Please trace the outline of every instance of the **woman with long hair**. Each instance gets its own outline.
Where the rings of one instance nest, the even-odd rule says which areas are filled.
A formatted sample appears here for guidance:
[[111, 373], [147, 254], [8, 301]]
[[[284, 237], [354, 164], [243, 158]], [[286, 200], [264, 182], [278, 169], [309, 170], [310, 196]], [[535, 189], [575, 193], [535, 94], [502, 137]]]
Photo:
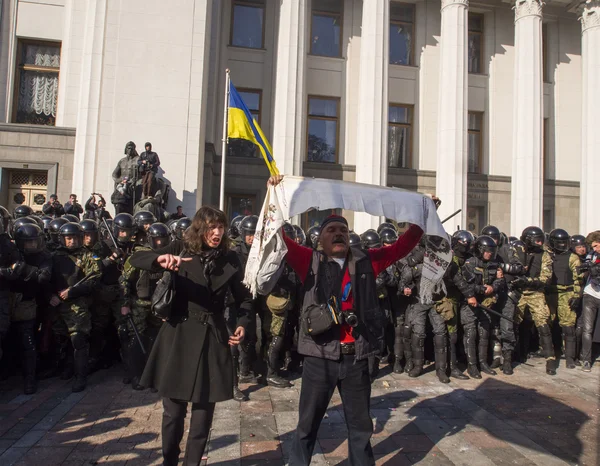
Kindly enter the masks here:
[[[201, 207], [195, 215], [182, 240], [175, 241], [163, 249], [136, 252], [129, 261], [136, 268], [155, 271], [161, 269], [175, 272], [175, 295], [170, 318], [163, 324], [150, 354], [140, 382], [143, 386], [157, 389], [163, 401], [162, 442], [164, 466], [177, 466], [188, 403], [192, 402], [192, 414], [184, 461], [184, 465], [200, 465], [214, 414], [215, 403], [233, 398], [233, 370], [231, 353], [228, 346], [238, 345], [243, 339], [248, 322], [247, 313], [251, 306], [251, 295], [242, 283], [243, 272], [236, 254], [228, 249], [229, 240], [226, 234], [227, 222], [224, 212], [211, 207]], [[233, 336], [229, 336], [224, 315], [226, 290], [231, 290], [238, 312], [238, 324]]]

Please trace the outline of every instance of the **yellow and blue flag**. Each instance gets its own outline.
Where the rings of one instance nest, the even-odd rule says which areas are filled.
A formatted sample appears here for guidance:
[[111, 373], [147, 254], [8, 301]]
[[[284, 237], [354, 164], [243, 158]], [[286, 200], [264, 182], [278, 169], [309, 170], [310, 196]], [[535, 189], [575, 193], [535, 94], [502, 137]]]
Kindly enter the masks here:
[[278, 175], [279, 173], [272, 155], [272, 149], [270, 145], [257, 122], [253, 118], [249, 110], [236, 89], [232, 83], [230, 83], [229, 95], [228, 124], [227, 138], [233, 138], [244, 139], [255, 143], [259, 148], [266, 163], [271, 175]]

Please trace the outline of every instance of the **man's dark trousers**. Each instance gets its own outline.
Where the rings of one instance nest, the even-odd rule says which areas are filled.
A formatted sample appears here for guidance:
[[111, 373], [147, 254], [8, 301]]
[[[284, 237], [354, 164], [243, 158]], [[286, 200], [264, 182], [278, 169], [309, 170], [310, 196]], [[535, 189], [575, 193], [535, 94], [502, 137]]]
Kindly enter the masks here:
[[339, 361], [334, 361], [312, 357], [304, 357], [302, 383], [299, 406], [299, 422], [293, 440], [289, 466], [309, 466], [317, 437], [318, 430], [334, 391], [337, 386], [341, 397], [348, 431], [348, 442], [349, 464], [353, 466], [370, 466], [375, 464], [373, 453], [370, 441], [373, 431], [372, 421], [370, 415], [370, 404], [371, 384], [367, 360], [355, 362], [355, 355], [343, 355]]

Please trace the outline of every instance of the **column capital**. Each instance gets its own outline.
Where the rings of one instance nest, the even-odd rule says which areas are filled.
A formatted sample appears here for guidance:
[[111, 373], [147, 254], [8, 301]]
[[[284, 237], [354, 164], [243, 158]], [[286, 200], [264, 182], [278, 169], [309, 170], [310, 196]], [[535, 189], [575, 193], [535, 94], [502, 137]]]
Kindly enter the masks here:
[[537, 16], [542, 17], [542, 9], [545, 4], [542, 0], [516, 0], [513, 8], [515, 12], [515, 22], [524, 17], [531, 16]]
[[441, 0], [441, 10], [442, 10], [448, 6], [455, 5], [464, 6], [468, 8], [469, 4], [468, 0]]
[[578, 8], [578, 12], [580, 15], [579, 20], [582, 26], [582, 33], [589, 29], [600, 26], [600, 0], [589, 0], [581, 2]]

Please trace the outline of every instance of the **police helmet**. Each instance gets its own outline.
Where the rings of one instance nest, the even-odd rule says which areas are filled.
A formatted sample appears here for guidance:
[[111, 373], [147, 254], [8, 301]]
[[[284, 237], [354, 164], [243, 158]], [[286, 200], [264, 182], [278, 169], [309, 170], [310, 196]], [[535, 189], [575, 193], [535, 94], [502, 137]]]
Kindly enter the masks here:
[[[82, 227], [78, 223], [68, 222], [61, 227], [59, 231], [59, 241], [61, 246], [66, 249], [71, 250], [76, 250], [82, 247], [83, 243], [83, 239], [84, 233]], [[72, 238], [71, 242], [67, 243], [66, 238]]]
[[258, 216], [254, 215], [250, 215], [243, 218], [238, 228], [239, 228], [242, 239], [244, 241], [246, 236], [254, 235], [255, 234], [258, 222]]
[[514, 249], [523, 253], [525, 253], [526, 249], [525, 243], [522, 241], [518, 239], [512, 243], [511, 244], [511, 245]]
[[87, 236], [91, 239], [91, 244], [85, 246], [89, 247], [93, 247], [98, 241], [99, 237], [99, 230], [98, 225], [95, 221], [88, 219], [80, 221], [80, 225], [84, 233], [84, 241]]
[[239, 215], [238, 214], [231, 222], [231, 224], [229, 228], [228, 235], [231, 239], [237, 239], [240, 235], [240, 231], [239, 227], [244, 217], [245, 216]]
[[392, 244], [396, 242], [398, 238], [398, 235], [395, 229], [385, 228], [379, 232], [379, 233], [381, 240], [382, 243], [388, 245]]
[[158, 222], [151, 225], [148, 231], [148, 235], [150, 247], [154, 250], [162, 248], [168, 245], [171, 241], [171, 237], [169, 229], [165, 224]]
[[307, 246], [311, 247], [313, 249], [317, 249], [318, 245], [321, 228], [319, 225], [315, 225], [308, 229], [306, 236], [307, 236]]
[[522, 233], [520, 238], [524, 243], [527, 250], [532, 252], [536, 251], [538, 252], [543, 249], [543, 245], [545, 241], [545, 234], [540, 227], [531, 226], [524, 229]]
[[365, 249], [373, 249], [382, 247], [381, 239], [378, 233], [374, 229], [370, 229], [366, 231], [361, 235], [361, 240], [362, 244]]
[[74, 223], [79, 223], [79, 220], [77, 216], [70, 214], [65, 214], [61, 217], [64, 218], [69, 222]]
[[[488, 261], [496, 258], [498, 247], [494, 239], [489, 236], [485, 235], [481, 235], [476, 239], [474, 247], [474, 255], [479, 259]], [[491, 257], [488, 259], [484, 259], [484, 253], [487, 252], [491, 253]]]
[[575, 248], [579, 246], [585, 246], [586, 250], [586, 254], [587, 253], [588, 247], [584, 236], [582, 235], [572, 235], [570, 239], [570, 243], [571, 251], [575, 253]]
[[481, 235], [487, 236], [492, 238], [499, 246], [501, 238], [501, 233], [499, 229], [495, 226], [491, 225], [486, 225], [481, 231]]
[[294, 228], [291, 224], [287, 223], [284, 223], [283, 227], [282, 227], [285, 234], [288, 238], [294, 241], [296, 240], [296, 232]]
[[350, 247], [360, 247], [362, 246], [361, 241], [361, 239], [359, 235], [353, 231], [352, 230], [349, 234], [349, 243]]
[[9, 234], [12, 229], [12, 217], [8, 210], [2, 206], [0, 206], [0, 235], [5, 234]]
[[175, 235], [177, 239], [182, 240], [184, 236], [186, 230], [190, 227], [192, 223], [191, 219], [187, 217], [183, 217], [177, 221], [175, 228]]
[[59, 243], [59, 232], [62, 226], [70, 222], [63, 218], [56, 218], [51, 221], [48, 227], [48, 231], [50, 239], [53, 243]]
[[18, 205], [14, 210], [13, 215], [15, 220], [21, 218], [26, 217], [32, 215], [34, 213], [32, 208], [26, 205]]
[[554, 251], [559, 252], [565, 252], [569, 250], [570, 244], [570, 238], [568, 232], [563, 229], [558, 228], [552, 230], [549, 235], [549, 245]]
[[518, 237], [513, 236], [509, 236], [508, 239], [509, 244], [512, 245], [516, 241], [520, 241]]
[[42, 252], [45, 248], [45, 242], [43, 230], [38, 225], [25, 223], [20, 225], [15, 232], [15, 243], [20, 252], [24, 254], [34, 254]]
[[394, 225], [392, 223], [388, 222], [384, 222], [380, 224], [377, 229], [377, 233], [381, 235], [381, 232], [385, 229], [390, 229], [394, 231], [396, 231], [396, 229]]
[[464, 254], [470, 253], [471, 247], [475, 240], [474, 235], [470, 231], [466, 230], [458, 230], [452, 235], [451, 242], [451, 246], [455, 253]]
[[107, 219], [105, 220], [106, 224], [105, 226], [104, 220], [100, 225], [100, 237], [101, 237], [103, 241], [109, 241], [112, 246], [111, 234], [113, 227], [114, 222], [113, 219]]
[[11, 235], [13, 239], [14, 239], [16, 231], [20, 226], [26, 224], [30, 224], [38, 226], [36, 221], [29, 217], [21, 217], [13, 222], [12, 227]]
[[146, 229], [151, 225], [157, 222], [157, 220], [153, 213], [149, 211], [138, 211], [134, 216], [134, 222], [140, 232], [146, 232]]
[[293, 225], [296, 235], [296, 242], [302, 245], [306, 244], [306, 236], [304, 231], [301, 227], [297, 225]]
[[112, 228], [113, 234], [116, 241], [120, 243], [127, 243], [133, 241], [137, 228], [134, 219], [132, 215], [128, 213], [121, 213], [116, 215], [113, 221]]
[[43, 224], [43, 231], [46, 233], [48, 233], [49, 227], [50, 224], [53, 219], [49, 216], [44, 216], [40, 218]]

